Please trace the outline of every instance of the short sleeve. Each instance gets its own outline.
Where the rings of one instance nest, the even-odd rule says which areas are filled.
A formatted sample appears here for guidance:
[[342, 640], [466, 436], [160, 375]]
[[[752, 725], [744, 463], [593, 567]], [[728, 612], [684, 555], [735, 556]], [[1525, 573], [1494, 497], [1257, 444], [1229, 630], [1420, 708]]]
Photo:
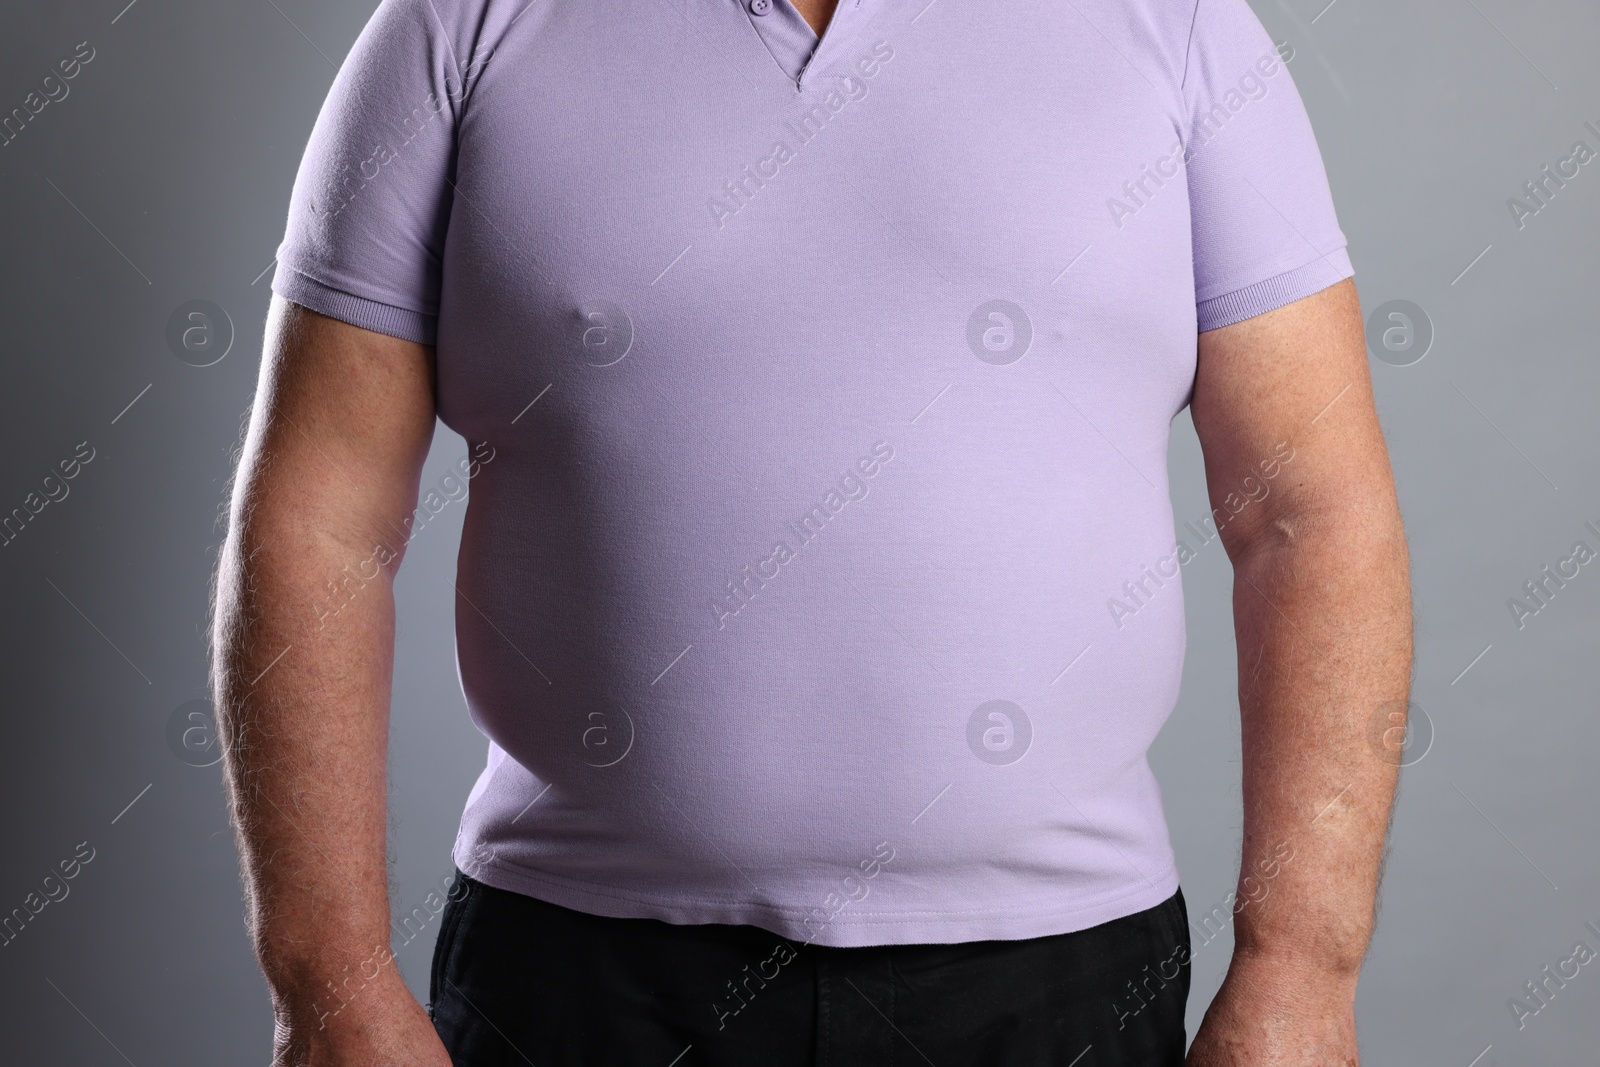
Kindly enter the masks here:
[[473, 71], [461, 65], [432, 0], [382, 0], [336, 75], [311, 134], [297, 174], [272, 289], [282, 297], [357, 326], [425, 344], [434, 344], [439, 302], [442, 251], [452, 200], [456, 129]]
[[1291, 303], [1353, 275], [1344, 235], [1339, 228], [1322, 160], [1305, 109], [1285, 62], [1245, 0], [1197, 0], [1183, 75], [1183, 98], [1188, 114], [1185, 160], [1190, 201], [1198, 330], [1216, 329]]

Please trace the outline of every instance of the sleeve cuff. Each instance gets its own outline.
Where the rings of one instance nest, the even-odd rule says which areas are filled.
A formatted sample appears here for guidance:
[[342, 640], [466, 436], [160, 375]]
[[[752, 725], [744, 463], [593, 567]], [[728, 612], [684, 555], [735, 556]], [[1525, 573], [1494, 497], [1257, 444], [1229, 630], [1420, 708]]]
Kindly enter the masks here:
[[271, 286], [272, 290], [284, 298], [317, 312], [358, 327], [430, 346], [435, 344], [437, 317], [353, 295], [317, 281], [279, 261]]
[[1320, 291], [1354, 274], [1346, 246], [1342, 246], [1305, 265], [1236, 291], [1201, 301], [1197, 305], [1198, 332], [1203, 332], [1223, 327], [1273, 310]]

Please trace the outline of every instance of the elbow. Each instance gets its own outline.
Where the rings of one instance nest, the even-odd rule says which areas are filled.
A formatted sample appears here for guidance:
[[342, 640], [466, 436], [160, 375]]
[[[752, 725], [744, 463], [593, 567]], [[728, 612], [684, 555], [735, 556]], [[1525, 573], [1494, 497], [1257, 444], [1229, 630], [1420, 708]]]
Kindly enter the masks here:
[[1353, 559], [1375, 553], [1406, 555], [1403, 524], [1393, 493], [1365, 495], [1294, 508], [1281, 508], [1261, 515], [1253, 525], [1235, 531], [1231, 540], [1224, 534], [1224, 546], [1235, 566], [1254, 557], [1300, 556], [1310, 552], [1341, 554]]

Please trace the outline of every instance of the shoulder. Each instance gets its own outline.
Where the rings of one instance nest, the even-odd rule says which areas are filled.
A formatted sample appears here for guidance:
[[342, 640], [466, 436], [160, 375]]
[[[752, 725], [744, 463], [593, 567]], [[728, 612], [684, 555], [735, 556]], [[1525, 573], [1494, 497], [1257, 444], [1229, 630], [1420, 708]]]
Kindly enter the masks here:
[[1058, 17], [1067, 20], [1063, 25], [1082, 24], [1090, 42], [1101, 40], [1119, 53], [1155, 86], [1176, 91], [1182, 82], [1201, 4], [1223, 3], [1244, 5], [1245, 0], [1044, 0]]
[[369, 23], [368, 31], [418, 37], [437, 45], [441, 53], [437, 58], [461, 71], [469, 71], [481, 65], [494, 51], [514, 25], [531, 26], [540, 19], [539, 10], [554, 7], [552, 0], [381, 0]]

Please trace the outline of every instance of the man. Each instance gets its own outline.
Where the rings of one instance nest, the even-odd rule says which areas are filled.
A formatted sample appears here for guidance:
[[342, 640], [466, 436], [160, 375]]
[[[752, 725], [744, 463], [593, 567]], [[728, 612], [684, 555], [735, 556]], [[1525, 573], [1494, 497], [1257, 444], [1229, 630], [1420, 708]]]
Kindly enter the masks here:
[[[1354, 986], [1368, 940], [1397, 763], [1372, 749], [1370, 724], [1405, 706], [1411, 665], [1407, 553], [1367, 372], [1359, 306], [1316, 146], [1284, 62], [1242, 0], [1083, 0], [1068, 4], [774, 0], [383, 0], [334, 83], [300, 169], [276, 276], [260, 388], [239, 469], [218, 586], [216, 688], [256, 946], [275, 1000], [276, 1062], [301, 1067], [604, 1064], [1183, 1064], [1189, 924], [1147, 749], [1176, 701], [1185, 641], [1180, 569], [1201, 542], [1176, 541], [1165, 472], [1170, 420], [1188, 404], [1202, 444], [1216, 532], [1234, 565], [1245, 834], [1231, 967], [1186, 1057], [1193, 1067], [1355, 1065]], [[391, 583], [411, 531], [471, 481], [455, 587], [459, 678], [490, 758], [466, 802], [425, 1010], [390, 964], [385, 869], [385, 755], [394, 623]], [[418, 494], [436, 416], [470, 443], [452, 490]]]

